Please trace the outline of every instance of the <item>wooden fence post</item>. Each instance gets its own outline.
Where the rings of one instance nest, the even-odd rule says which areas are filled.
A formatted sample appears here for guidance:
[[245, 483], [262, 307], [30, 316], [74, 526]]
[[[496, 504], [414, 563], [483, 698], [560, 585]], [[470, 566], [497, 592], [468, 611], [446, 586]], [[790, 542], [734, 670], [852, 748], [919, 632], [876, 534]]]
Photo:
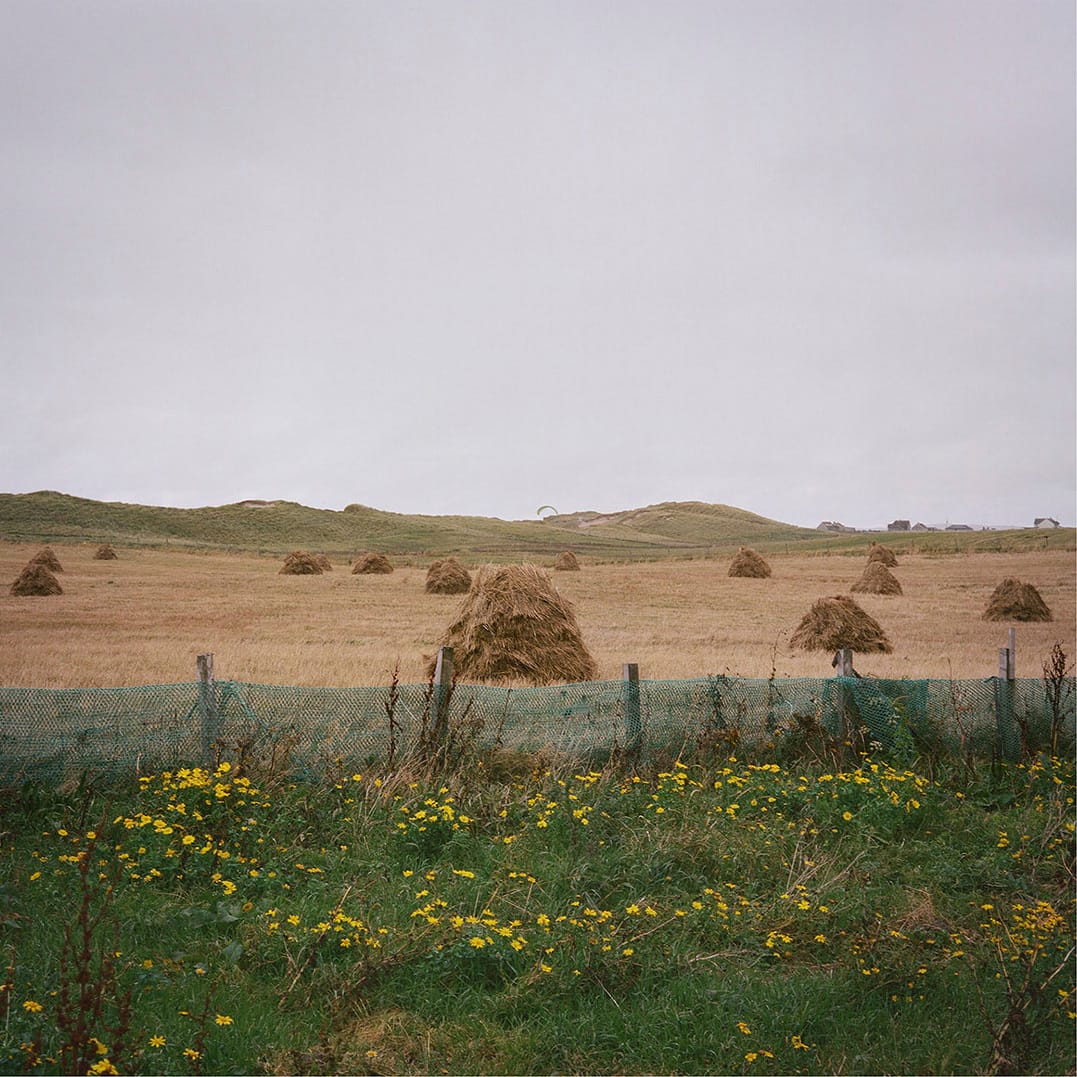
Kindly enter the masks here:
[[453, 677], [453, 647], [444, 646], [438, 649], [433, 681], [432, 714], [432, 730], [434, 742], [440, 746], [447, 740], [448, 724], [448, 713]]
[[639, 681], [639, 666], [635, 663], [623, 663], [623, 676], [625, 691], [625, 725], [626, 749], [631, 752], [638, 752], [642, 744], [642, 728], [640, 706]]
[[213, 653], [196, 656], [196, 663], [199, 685], [199, 707], [201, 730], [201, 755], [203, 763], [207, 767], [214, 764], [214, 747], [218, 738], [219, 724], [213, 668]]
[[839, 678], [836, 688], [836, 705], [839, 721], [839, 731], [844, 741], [849, 742], [852, 736], [852, 716], [850, 712], [855, 703], [846, 687], [841, 683], [841, 679], [856, 676], [853, 664], [853, 651], [849, 648], [839, 648], [835, 654], [832, 664], [835, 669], [835, 676]]
[[1011, 627], [1008, 631], [1009, 646], [998, 650], [998, 674], [995, 680], [996, 721], [999, 753], [1005, 759], [1012, 761], [1018, 758], [1019, 750], [1015, 742], [1014, 695], [1016, 674], [1015, 647], [1015, 629]]

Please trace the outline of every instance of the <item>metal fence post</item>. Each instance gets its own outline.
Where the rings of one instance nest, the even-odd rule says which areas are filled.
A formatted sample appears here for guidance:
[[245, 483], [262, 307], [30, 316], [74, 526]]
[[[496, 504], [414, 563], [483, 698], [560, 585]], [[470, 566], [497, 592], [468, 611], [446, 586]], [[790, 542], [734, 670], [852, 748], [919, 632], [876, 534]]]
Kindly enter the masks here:
[[1019, 749], [1016, 743], [1014, 709], [1016, 669], [1015, 654], [1015, 629], [1009, 628], [1009, 647], [998, 649], [998, 674], [995, 680], [995, 694], [998, 747], [1000, 756], [1009, 761], [1015, 761], [1019, 755]]
[[637, 753], [642, 745], [642, 730], [639, 685], [639, 666], [635, 663], [623, 663], [623, 676], [625, 692], [624, 706], [625, 710], [625, 724], [626, 750]]
[[214, 764], [214, 747], [218, 738], [219, 724], [213, 668], [213, 653], [196, 656], [196, 663], [199, 685], [199, 700], [201, 756], [204, 765], [209, 766]]

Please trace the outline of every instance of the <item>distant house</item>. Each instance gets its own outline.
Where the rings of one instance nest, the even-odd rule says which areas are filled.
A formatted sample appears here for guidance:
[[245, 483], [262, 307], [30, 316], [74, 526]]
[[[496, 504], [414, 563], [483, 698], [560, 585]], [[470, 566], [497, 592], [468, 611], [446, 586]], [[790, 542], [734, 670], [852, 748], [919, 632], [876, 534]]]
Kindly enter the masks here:
[[818, 525], [817, 530], [829, 532], [844, 533], [851, 532], [856, 530], [836, 521], [823, 521]]
[[1061, 526], [1058, 520], [1048, 517], [1044, 518], [1036, 518], [1034, 521], [1034, 528], [1057, 528]]
[[910, 529], [915, 532], [928, 532], [934, 529], [921, 522], [918, 522]]
[[910, 531], [910, 520], [904, 520], [896, 519], [887, 525], [887, 530], [891, 532], [895, 532]]
[[971, 526], [963, 524], [954, 524], [947, 526], [946, 531], [970, 531], [974, 530]]

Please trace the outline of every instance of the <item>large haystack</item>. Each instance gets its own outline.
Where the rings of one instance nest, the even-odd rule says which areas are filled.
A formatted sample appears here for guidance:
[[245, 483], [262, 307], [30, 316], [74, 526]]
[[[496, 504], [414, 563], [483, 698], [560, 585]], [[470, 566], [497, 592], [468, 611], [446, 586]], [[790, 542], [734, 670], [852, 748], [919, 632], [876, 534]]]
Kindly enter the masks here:
[[[469, 593], [455, 621], [451, 624], [438, 645], [453, 647], [456, 676], [477, 681], [526, 681], [538, 685], [581, 682], [595, 678], [596, 664], [584, 645], [572, 605], [554, 588], [547, 573], [533, 564], [503, 566], [487, 565], [478, 570]], [[427, 673], [432, 675], [435, 660], [431, 660]]]
[[757, 578], [769, 578], [772, 573], [771, 567], [758, 553], [750, 548], [741, 546], [730, 564], [728, 575], [732, 577]]
[[560, 571], [580, 571], [580, 565], [577, 558], [572, 551], [563, 551], [558, 556], [553, 566], [554, 569]]
[[293, 574], [298, 575], [321, 574], [322, 570], [313, 556], [304, 551], [293, 551], [287, 555], [283, 567], [279, 570], [279, 574]]
[[881, 561], [874, 561], [868, 563], [858, 581], [851, 586], [850, 591], [858, 593], [866, 593], [884, 595], [901, 595], [903, 591], [899, 581]]
[[1047, 622], [1053, 621], [1053, 614], [1035, 587], [1012, 577], [1003, 580], [995, 590], [981, 619], [992, 621]]
[[467, 569], [453, 556], [433, 561], [428, 570], [425, 585], [425, 593], [445, 595], [466, 594], [470, 589], [473, 580]]
[[93, 556], [95, 560], [113, 560], [118, 559], [117, 555], [113, 547], [108, 544], [102, 544], [96, 551]]
[[802, 620], [790, 640], [792, 646], [805, 650], [836, 651], [845, 647], [861, 653], [891, 653], [893, 648], [880, 625], [848, 596], [838, 595], [817, 600]]
[[366, 552], [355, 563], [352, 570], [352, 574], [388, 574], [394, 571], [393, 566], [385, 555], [377, 552]]
[[323, 554], [319, 554], [314, 557], [316, 563], [322, 572], [332, 571], [333, 567], [331, 562], [327, 556]]
[[54, 551], [49, 546], [45, 546], [35, 555], [29, 560], [29, 565], [42, 565], [53, 573], [64, 571]]
[[18, 596], [41, 596], [58, 595], [63, 593], [61, 586], [53, 574], [44, 564], [31, 562], [25, 566], [20, 575], [11, 585], [10, 594]]
[[877, 562], [882, 564], [887, 567], [895, 567], [899, 564], [896, 555], [890, 548], [873, 541], [870, 546], [868, 556], [868, 562], [873, 563]]

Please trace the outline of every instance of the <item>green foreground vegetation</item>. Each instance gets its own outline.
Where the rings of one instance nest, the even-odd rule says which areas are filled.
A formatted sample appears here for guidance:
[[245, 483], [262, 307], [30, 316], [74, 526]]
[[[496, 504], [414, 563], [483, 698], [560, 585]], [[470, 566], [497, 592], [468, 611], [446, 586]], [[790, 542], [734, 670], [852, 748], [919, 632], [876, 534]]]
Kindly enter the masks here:
[[126, 786], [9, 791], [0, 821], [0, 945], [3, 956], [3, 1073], [1062, 1073], [1074, 1070], [1074, 769], [1070, 761], [1039, 755], [1014, 764], [902, 765], [882, 758], [781, 749], [747, 760], [726, 748], [645, 767], [566, 768], [534, 756], [474, 756], [450, 773], [416, 761], [394, 772], [336, 773], [319, 785], [295, 784], [271, 768], [197, 767], [146, 776]]
[[351, 556], [371, 549], [403, 559], [455, 554], [469, 561], [553, 556], [567, 549], [595, 560], [634, 560], [725, 555], [746, 544], [763, 553], [842, 551], [859, 553], [879, 538], [898, 552], [948, 553], [1076, 548], [1076, 529], [903, 533], [827, 533], [774, 521], [737, 508], [693, 502], [665, 503], [615, 514], [577, 513], [527, 521], [507, 521], [485, 517], [404, 515], [353, 504], [338, 511], [312, 508], [290, 502], [249, 502], [194, 509], [184, 509], [101, 502], [50, 491], [27, 494], [0, 494], [0, 540], [26, 542], [107, 542], [117, 545], [248, 551], [274, 554], [299, 548], [319, 553]]

